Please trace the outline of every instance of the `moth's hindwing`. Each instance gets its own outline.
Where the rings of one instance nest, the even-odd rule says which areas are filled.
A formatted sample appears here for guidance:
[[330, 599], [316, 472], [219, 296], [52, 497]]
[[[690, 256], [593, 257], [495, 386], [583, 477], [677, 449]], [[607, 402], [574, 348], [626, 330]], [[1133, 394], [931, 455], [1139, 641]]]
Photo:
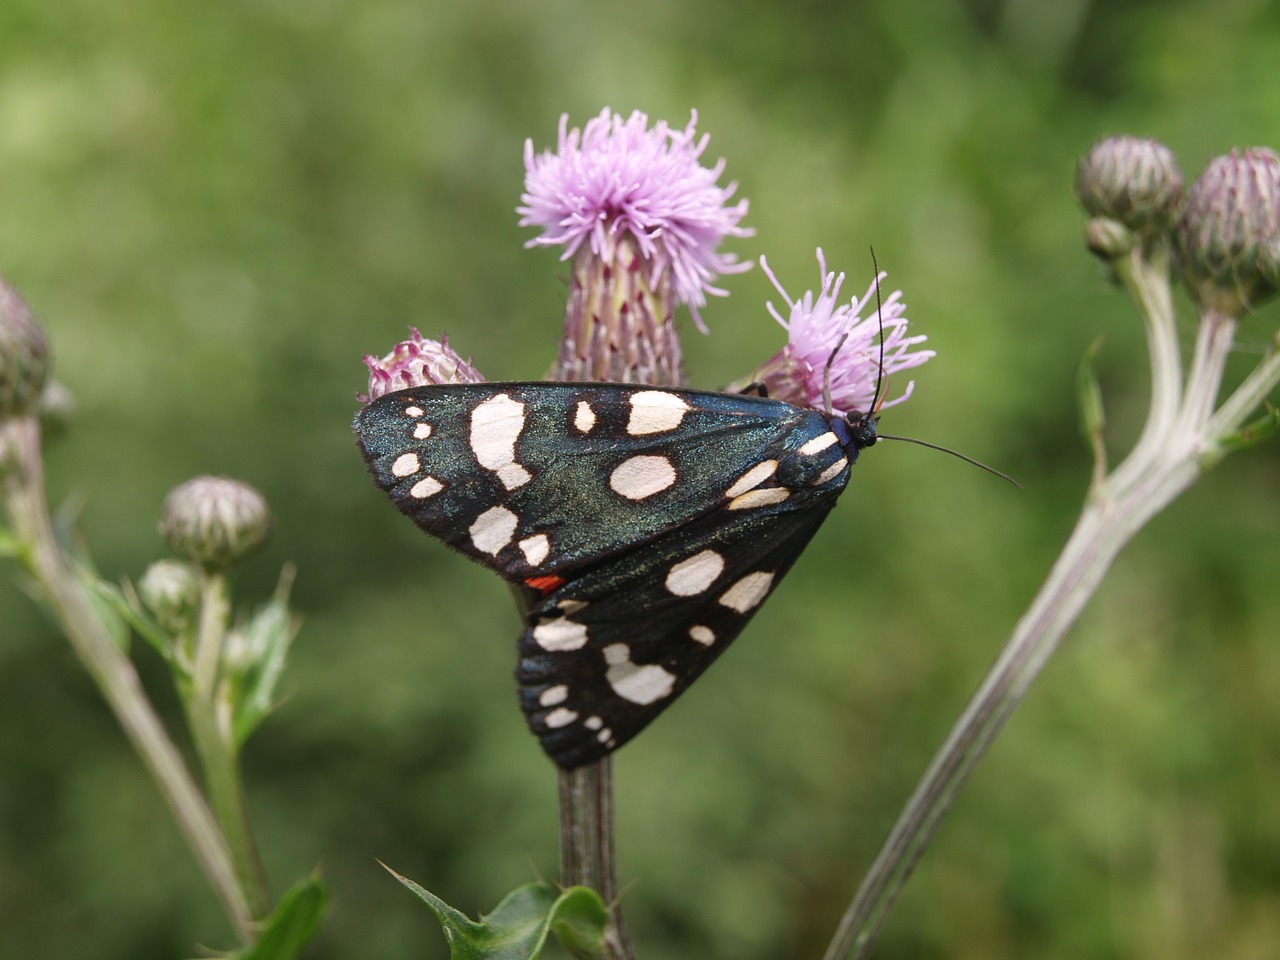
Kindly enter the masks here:
[[[744, 476], [764, 462], [779, 461], [813, 437], [831, 433], [823, 415], [764, 398], [616, 385], [532, 382], [419, 387], [387, 394], [366, 406], [355, 418], [357, 439], [377, 485], [424, 530], [513, 581], [567, 572], [634, 547], [726, 504]], [[842, 455], [838, 448], [809, 462], [826, 465]]]
[[631, 739], [681, 694], [733, 641], [800, 554], [835, 502], [797, 508], [782, 502], [751, 511], [715, 511], [630, 552], [586, 570], [533, 605], [520, 643], [517, 676], [525, 719], [549, 756], [560, 766], [570, 768], [593, 762]]

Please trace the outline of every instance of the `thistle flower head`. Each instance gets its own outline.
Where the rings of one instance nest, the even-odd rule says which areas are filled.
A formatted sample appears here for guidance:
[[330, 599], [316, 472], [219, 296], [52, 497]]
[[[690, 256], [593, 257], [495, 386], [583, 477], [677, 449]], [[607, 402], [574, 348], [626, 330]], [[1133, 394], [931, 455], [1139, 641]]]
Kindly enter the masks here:
[[0, 278], [0, 417], [33, 413], [37, 407], [49, 368], [49, 344], [44, 331], [20, 296]]
[[[885, 275], [881, 273], [861, 297], [842, 304], [838, 299], [846, 275], [828, 272], [821, 248], [817, 252], [822, 284], [817, 296], [810, 290], [797, 300], [792, 300], [762, 257], [760, 265], [787, 305], [786, 317], [770, 303], [767, 309], [788, 332], [788, 344], [756, 372], [751, 379], [765, 383], [770, 395], [798, 406], [822, 408], [828, 381], [832, 411], [843, 414], [869, 413], [882, 383], [887, 390], [891, 374], [919, 366], [935, 355], [934, 351], [913, 349], [927, 339], [924, 335], [907, 337], [908, 322], [900, 290], [884, 297], [877, 312], [877, 285]], [[915, 385], [911, 380], [897, 397], [880, 401], [880, 409], [906, 401]], [[881, 342], [883, 329], [883, 361]]]
[[699, 161], [709, 137], [696, 135], [696, 110], [683, 132], [674, 130], [661, 120], [650, 130], [647, 116], [637, 110], [627, 120], [606, 108], [581, 129], [569, 129], [567, 115], [561, 116], [557, 150], [536, 154], [531, 139], [525, 145], [526, 186], [518, 210], [521, 225], [541, 228], [542, 233], [525, 246], [563, 245], [566, 260], [585, 247], [592, 255], [612, 263], [614, 246], [623, 235], [631, 235], [648, 266], [649, 287], [656, 290], [668, 273], [677, 299], [688, 305], [700, 330], [706, 331], [697, 312], [708, 296], [725, 294], [713, 285], [718, 274], [739, 272], [751, 266], [716, 250], [725, 236], [749, 237], [754, 231], [738, 226], [749, 205], [743, 200], [728, 206], [737, 184], [718, 185], [725, 161], [706, 168]]
[[1200, 306], [1236, 317], [1276, 291], [1276, 283], [1268, 278], [1271, 244], [1280, 234], [1280, 156], [1267, 148], [1251, 148], [1213, 159], [1189, 189], [1185, 209], [1177, 227], [1176, 238], [1182, 276]]
[[424, 338], [417, 329], [410, 327], [411, 338], [400, 343], [389, 353], [380, 359], [370, 354], [362, 358], [369, 371], [369, 393], [356, 395], [360, 403], [368, 403], [387, 393], [415, 386], [439, 384], [483, 382], [485, 378], [468, 362], [464, 360], [448, 346], [446, 337], [439, 341]]
[[199, 476], [173, 489], [165, 499], [160, 529], [170, 547], [179, 557], [212, 569], [224, 568], [258, 548], [266, 539], [272, 520], [265, 498], [257, 490], [245, 483], [225, 477]]

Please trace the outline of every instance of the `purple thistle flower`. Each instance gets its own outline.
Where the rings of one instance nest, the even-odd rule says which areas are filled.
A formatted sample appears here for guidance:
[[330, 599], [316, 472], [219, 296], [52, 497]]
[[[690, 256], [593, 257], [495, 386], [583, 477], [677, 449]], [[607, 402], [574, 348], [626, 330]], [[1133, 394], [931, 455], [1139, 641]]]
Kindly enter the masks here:
[[[786, 318], [770, 303], [766, 305], [772, 315], [788, 332], [788, 345], [743, 382], [764, 382], [771, 396], [801, 407], [824, 408], [824, 384], [830, 362], [829, 384], [831, 408], [836, 413], [876, 413], [868, 408], [876, 401], [881, 410], [905, 401], [913, 393], [914, 381], [909, 381], [902, 393], [893, 399], [885, 399], [892, 373], [921, 365], [935, 355], [934, 351], [911, 349], [926, 340], [926, 336], [907, 337], [908, 322], [900, 290], [884, 297], [877, 315], [876, 304], [877, 283], [886, 275], [881, 273], [862, 296], [847, 303], [837, 303], [846, 274], [828, 273], [822, 249], [816, 250], [823, 284], [817, 297], [809, 290], [797, 301], [792, 300], [762, 257], [760, 266], [788, 305]], [[886, 394], [877, 400], [877, 389], [883, 381]], [[881, 332], [883, 327], [883, 363], [881, 359]]]
[[396, 345], [390, 353], [380, 359], [370, 354], [364, 356], [363, 361], [370, 371], [368, 394], [357, 394], [357, 401], [366, 404], [390, 392], [411, 387], [432, 384], [471, 383], [483, 382], [485, 378], [468, 362], [464, 360], [448, 346], [446, 337], [439, 341], [424, 338], [416, 328], [410, 327], [411, 338]]
[[722, 159], [709, 169], [698, 162], [710, 138], [695, 135], [696, 110], [682, 133], [673, 130], [660, 120], [650, 131], [646, 114], [636, 111], [626, 120], [606, 108], [581, 129], [568, 130], [568, 115], [561, 115], [557, 151], [535, 154], [532, 139], [525, 142], [526, 183], [518, 211], [521, 225], [539, 227], [544, 231], [525, 246], [564, 245], [566, 261], [584, 246], [597, 258], [612, 263], [615, 245], [627, 235], [632, 236], [643, 259], [649, 261], [648, 284], [657, 291], [668, 273], [677, 299], [688, 305], [699, 329], [706, 333], [698, 312], [708, 295], [725, 295], [713, 285], [718, 274], [742, 272], [751, 266], [716, 250], [724, 236], [750, 237], [755, 231], [737, 225], [748, 209], [747, 200], [727, 207], [737, 183], [721, 187], [716, 184], [725, 166]]

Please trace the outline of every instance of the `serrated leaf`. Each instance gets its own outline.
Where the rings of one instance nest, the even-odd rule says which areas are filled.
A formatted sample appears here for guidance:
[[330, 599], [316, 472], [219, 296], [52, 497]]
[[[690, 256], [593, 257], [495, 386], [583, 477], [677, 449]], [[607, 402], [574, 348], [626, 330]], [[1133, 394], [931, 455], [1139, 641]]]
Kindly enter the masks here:
[[1266, 407], [1266, 413], [1258, 419], [1242, 427], [1237, 431], [1222, 438], [1219, 445], [1223, 452], [1228, 452], [1245, 449], [1256, 445], [1269, 437], [1280, 425], [1280, 410], [1268, 403]]
[[288, 606], [288, 596], [293, 577], [292, 568], [286, 567], [282, 574], [275, 596], [255, 614], [240, 632], [245, 649], [246, 667], [236, 680], [233, 707], [233, 731], [236, 744], [241, 745], [275, 706], [274, 695], [279, 679], [283, 672], [291, 643], [297, 633], [298, 625]]
[[517, 888], [500, 902], [493, 912], [474, 921], [409, 879], [400, 875], [383, 864], [385, 868], [432, 909], [442, 926], [451, 951], [451, 960], [534, 960], [541, 952], [551, 931], [576, 957], [592, 960], [605, 958], [604, 933], [608, 918], [608, 910], [595, 891], [580, 886], [563, 889], [548, 883], [533, 883]]
[[269, 918], [263, 923], [258, 940], [252, 947], [227, 955], [227, 960], [294, 960], [315, 935], [329, 899], [329, 891], [315, 874], [297, 883], [286, 892]]

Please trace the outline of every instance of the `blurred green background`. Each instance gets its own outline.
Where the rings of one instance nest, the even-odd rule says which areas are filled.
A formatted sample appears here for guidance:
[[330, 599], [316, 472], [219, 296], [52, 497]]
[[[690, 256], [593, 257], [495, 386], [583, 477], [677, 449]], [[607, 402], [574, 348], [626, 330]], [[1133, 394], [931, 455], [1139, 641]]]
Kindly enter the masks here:
[[[1076, 158], [1105, 133], [1155, 135], [1174, 148], [1190, 180], [1211, 155], [1280, 137], [1280, 7], [1257, 0], [1193, 3], [896, 0], [865, 4], [658, 1], [642, 4], [268, 0], [217, 3], [6, 0], [0, 7], [0, 268], [46, 322], [80, 415], [47, 458], [54, 498], [71, 505], [105, 575], [136, 577], [164, 550], [154, 527], [165, 491], [198, 472], [230, 473], [263, 489], [278, 518], [272, 542], [237, 577], [241, 602], [265, 600], [283, 561], [298, 561], [297, 606], [307, 617], [286, 678], [289, 700], [248, 746], [249, 802], [277, 891], [320, 863], [335, 899], [313, 959], [447, 957], [434, 918], [377, 866], [378, 857], [474, 915], [535, 874], [555, 876], [555, 775], [523, 728], [511, 681], [517, 621], [500, 580], [422, 536], [369, 483], [349, 434], [364, 352], [386, 352], [410, 324], [444, 333], [492, 379], [539, 377], [553, 357], [564, 293], [556, 252], [521, 249], [532, 232], [516, 227], [524, 139], [551, 146], [562, 111], [578, 126], [606, 105], [683, 125], [692, 109], [751, 206], [740, 257], [766, 256], [793, 294], [816, 282], [815, 245], [835, 268], [869, 278], [869, 244], [939, 357], [919, 374], [915, 400], [885, 417], [885, 429], [944, 443], [1017, 475], [1024, 491], [924, 449], [887, 445], [864, 458], [843, 501], [792, 576], [725, 659], [617, 761], [620, 874], [640, 957], [737, 959], [817, 956], [904, 797], [1043, 577], [1073, 522], [1091, 469], [1074, 415], [1074, 374], [1089, 342], [1106, 335], [1100, 366], [1114, 452], [1128, 449], [1145, 410], [1147, 367], [1137, 317], [1084, 251], [1071, 187]], [[1279, 445], [1234, 456], [1158, 520], [1128, 550], [952, 814], [891, 919], [878, 955], [887, 958], [1270, 958], [1280, 955]], [[231, 943], [228, 929], [152, 785], [63, 641], [16, 585], [11, 563], [0, 577], [0, 958], [164, 960]], [[704, 311], [713, 335], [684, 342], [694, 384], [724, 384], [778, 348], [781, 334], [762, 308], [772, 289], [754, 269]], [[1233, 376], [1249, 369], [1277, 325], [1275, 306], [1246, 323]], [[158, 662], [139, 647], [143, 676], [171, 717], [175, 706]]]

